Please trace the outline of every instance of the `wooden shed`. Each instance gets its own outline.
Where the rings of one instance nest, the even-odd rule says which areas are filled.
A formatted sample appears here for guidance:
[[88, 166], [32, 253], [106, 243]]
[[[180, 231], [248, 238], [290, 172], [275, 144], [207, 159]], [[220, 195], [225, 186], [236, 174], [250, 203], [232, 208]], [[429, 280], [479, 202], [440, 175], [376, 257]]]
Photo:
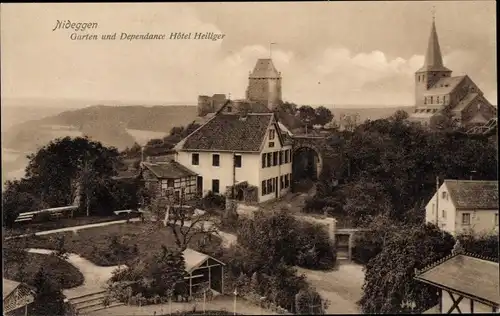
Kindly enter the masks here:
[[224, 268], [225, 264], [218, 260], [212, 257], [194, 250], [188, 248], [183, 251], [186, 267], [185, 269], [188, 274], [185, 278], [189, 285], [189, 292], [190, 296], [198, 292], [210, 289], [219, 293], [223, 293], [224, 283], [223, 279], [224, 273]]

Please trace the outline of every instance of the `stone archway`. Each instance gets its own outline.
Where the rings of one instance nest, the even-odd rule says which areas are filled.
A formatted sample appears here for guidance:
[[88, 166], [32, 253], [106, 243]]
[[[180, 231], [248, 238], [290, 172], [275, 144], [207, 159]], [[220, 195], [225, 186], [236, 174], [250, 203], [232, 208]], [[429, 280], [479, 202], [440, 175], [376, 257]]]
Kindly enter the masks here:
[[315, 153], [315, 162], [314, 160], [316, 173], [316, 178], [319, 178], [319, 174], [320, 175], [323, 168], [323, 158], [320, 150], [314, 145], [313, 144], [301, 143], [296, 145], [298, 146], [294, 146], [292, 154], [293, 156], [293, 160], [294, 162], [297, 157], [296, 156], [302, 152], [306, 151], [310, 151]]

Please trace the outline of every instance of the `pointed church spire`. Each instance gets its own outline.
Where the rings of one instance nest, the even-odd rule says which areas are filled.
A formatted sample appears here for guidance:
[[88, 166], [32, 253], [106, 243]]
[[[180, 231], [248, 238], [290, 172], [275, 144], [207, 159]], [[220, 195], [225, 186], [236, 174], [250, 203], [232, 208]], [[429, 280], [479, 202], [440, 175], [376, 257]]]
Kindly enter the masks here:
[[433, 11], [431, 31], [429, 39], [428, 44], [424, 65], [419, 71], [450, 71], [448, 68], [444, 67], [443, 60], [439, 43], [435, 22], [435, 16]]

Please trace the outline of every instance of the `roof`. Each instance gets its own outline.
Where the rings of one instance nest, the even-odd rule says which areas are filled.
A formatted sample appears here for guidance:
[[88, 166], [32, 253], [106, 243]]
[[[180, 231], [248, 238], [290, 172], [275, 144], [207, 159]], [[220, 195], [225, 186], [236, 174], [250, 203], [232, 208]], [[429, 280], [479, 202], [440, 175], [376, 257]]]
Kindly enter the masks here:
[[276, 69], [272, 61], [272, 59], [258, 59], [253, 71], [250, 75], [250, 78], [276, 78], [280, 77], [280, 74]]
[[3, 299], [4, 299], [18, 287], [21, 283], [11, 280], [3, 278]]
[[498, 210], [498, 181], [460, 180], [445, 180], [444, 182], [457, 209], [491, 209]]
[[426, 91], [425, 96], [429, 96], [437, 94], [448, 94], [452, 92], [466, 77], [467, 76], [455, 76], [451, 77], [445, 77], [441, 78], [431, 87]]
[[456, 291], [473, 298], [488, 302], [494, 305], [500, 305], [499, 268], [498, 263], [462, 254], [456, 254], [442, 260], [438, 263], [420, 272], [417, 272], [416, 279], [436, 286]]
[[479, 94], [477, 93], [469, 93], [451, 110], [455, 112], [460, 112], [467, 108], [468, 105], [473, 101], [474, 101]]
[[444, 71], [451, 72], [448, 68], [444, 67], [438, 38], [434, 19], [431, 27], [431, 31], [428, 43], [427, 52], [425, 57], [425, 61], [423, 67], [416, 72], [429, 71]]
[[226, 151], [251, 152], [259, 152], [268, 128], [273, 121], [273, 113], [250, 113], [243, 117], [239, 115], [219, 113], [212, 118], [182, 141], [176, 147], [182, 150]]
[[193, 272], [197, 268], [199, 267], [209, 259], [216, 261], [222, 265], [226, 265], [225, 264], [218, 260], [205, 254], [199, 252], [189, 248], [186, 248], [183, 252], [183, 256], [185, 260], [185, 270], [189, 273]]
[[162, 179], [175, 179], [197, 175], [196, 173], [190, 170], [184, 166], [174, 161], [170, 161], [166, 162], [159, 162], [157, 163], [143, 162], [142, 165], [153, 173], [157, 178]]

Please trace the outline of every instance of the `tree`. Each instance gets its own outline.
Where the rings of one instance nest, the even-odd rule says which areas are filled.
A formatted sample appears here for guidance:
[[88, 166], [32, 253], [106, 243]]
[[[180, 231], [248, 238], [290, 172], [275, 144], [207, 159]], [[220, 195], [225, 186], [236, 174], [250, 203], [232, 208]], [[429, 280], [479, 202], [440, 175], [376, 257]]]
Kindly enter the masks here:
[[33, 192], [34, 190], [33, 182], [26, 179], [20, 179], [22, 180], [7, 181], [5, 184], [5, 188], [2, 194], [2, 205], [3, 225], [6, 227], [11, 227], [14, 225], [15, 221], [20, 213], [25, 212], [35, 211], [39, 210], [41, 206], [41, 202]]
[[303, 124], [306, 128], [310, 128], [311, 127], [315, 124], [316, 118], [316, 112], [311, 106], [306, 105], [302, 106], [298, 109], [299, 117], [299, 118]]
[[428, 265], [450, 254], [455, 242], [452, 236], [441, 231], [435, 225], [420, 225], [413, 227], [402, 227], [402, 229], [390, 232], [382, 251], [369, 261], [365, 270], [365, 281], [363, 287], [363, 294], [359, 303], [363, 313], [375, 314], [382, 313], [394, 313], [392, 314], [422, 312], [437, 304], [438, 300], [437, 291], [433, 287], [414, 280], [414, 269], [422, 269]]
[[104, 147], [101, 143], [92, 141], [87, 138], [79, 137], [74, 138], [66, 137], [51, 142], [47, 145], [43, 147], [35, 154], [28, 156], [30, 160], [26, 169], [26, 179], [32, 183], [32, 190], [30, 193], [42, 200], [52, 207], [72, 204], [74, 191], [73, 190], [75, 182], [82, 178], [82, 173], [92, 173], [92, 177], [99, 179], [106, 179], [116, 174], [116, 169], [120, 164], [119, 154], [116, 148], [110, 148]]
[[32, 305], [32, 314], [37, 316], [58, 315], [64, 315], [65, 313], [64, 296], [58, 283], [50, 279], [42, 267], [38, 271], [34, 278], [35, 296]]
[[334, 117], [330, 110], [323, 106], [319, 106], [319, 107], [315, 109], [315, 120], [314, 124], [320, 125], [323, 127], [332, 121]]
[[172, 194], [170, 194], [165, 197], [161, 197], [155, 203], [151, 205], [152, 211], [160, 218], [168, 213], [165, 223], [165, 226], [171, 229], [175, 239], [175, 243], [181, 252], [186, 249], [193, 238], [199, 236], [210, 239], [213, 234], [218, 234], [220, 225], [220, 222], [210, 217], [211, 216], [207, 212], [197, 213], [194, 212], [194, 208], [185, 204], [185, 195], [182, 194], [178, 199]]
[[349, 132], [353, 132], [359, 124], [359, 114], [357, 113], [353, 115], [346, 115], [344, 114], [341, 118], [341, 124], [345, 130]]
[[409, 118], [409, 114], [406, 111], [402, 110], [398, 110], [388, 119], [390, 120], [399, 121], [403, 121], [408, 119]]
[[348, 216], [356, 226], [371, 222], [374, 216], [381, 214], [385, 214], [390, 211], [392, 207], [390, 199], [384, 190], [383, 186], [376, 182], [373, 182], [368, 179], [361, 179], [357, 181], [349, 183], [342, 188], [345, 198], [344, 210]]

